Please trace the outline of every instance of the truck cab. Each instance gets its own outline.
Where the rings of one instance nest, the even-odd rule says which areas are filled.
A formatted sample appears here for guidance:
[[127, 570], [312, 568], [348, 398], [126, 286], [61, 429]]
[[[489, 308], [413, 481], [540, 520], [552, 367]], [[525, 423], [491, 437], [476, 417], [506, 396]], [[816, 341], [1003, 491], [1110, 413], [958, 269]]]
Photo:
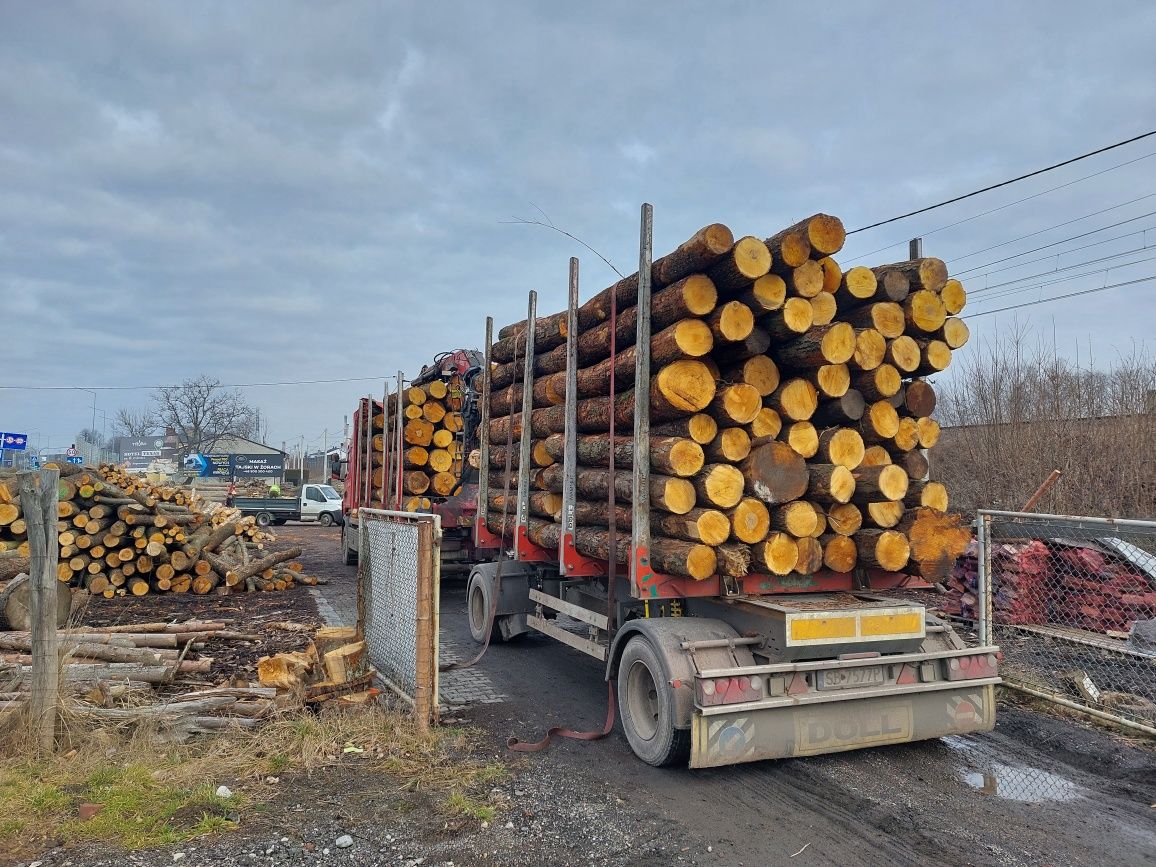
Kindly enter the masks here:
[[316, 521], [324, 526], [330, 526], [343, 520], [341, 508], [342, 504], [341, 495], [332, 487], [327, 484], [306, 484], [301, 489], [299, 497], [300, 520], [306, 522]]

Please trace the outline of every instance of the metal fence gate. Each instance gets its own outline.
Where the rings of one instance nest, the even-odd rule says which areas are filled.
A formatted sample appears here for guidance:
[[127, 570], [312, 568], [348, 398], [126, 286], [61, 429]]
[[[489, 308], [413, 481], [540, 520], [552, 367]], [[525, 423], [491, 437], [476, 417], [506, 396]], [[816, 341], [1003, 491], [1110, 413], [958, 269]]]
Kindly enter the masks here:
[[1000, 674], [1010, 686], [1156, 736], [1156, 522], [980, 510], [975, 578], [981, 607], [976, 613], [980, 635], [1004, 651]]
[[389, 688], [412, 705], [420, 726], [436, 719], [438, 711], [438, 634], [441, 528], [439, 516], [362, 508], [359, 512], [358, 620], [366, 640], [371, 663]]

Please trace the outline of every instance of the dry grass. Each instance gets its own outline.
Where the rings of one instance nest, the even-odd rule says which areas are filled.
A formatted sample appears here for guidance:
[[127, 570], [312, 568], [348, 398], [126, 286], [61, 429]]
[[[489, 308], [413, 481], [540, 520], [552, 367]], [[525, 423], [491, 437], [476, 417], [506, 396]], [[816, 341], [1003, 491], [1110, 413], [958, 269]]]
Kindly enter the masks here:
[[[60, 754], [37, 760], [20, 726], [7, 726], [0, 750], [0, 860], [35, 853], [55, 841], [70, 844], [93, 840], [132, 850], [168, 844], [235, 827], [237, 819], [277, 793], [277, 787], [259, 785], [267, 776], [280, 776], [343, 764], [380, 772], [393, 779], [398, 790], [425, 792], [436, 807], [450, 814], [490, 820], [494, 812], [479, 796], [505, 774], [505, 767], [475, 760], [473, 733], [462, 729], [436, 728], [427, 736], [419, 735], [409, 718], [377, 706], [279, 717], [257, 731], [242, 730], [178, 745], [157, 743], [156, 732], [142, 727], [92, 729], [77, 716], [66, 716]], [[76, 811], [84, 802], [104, 805], [92, 820], [81, 822]], [[236, 793], [229, 799], [216, 798], [214, 791], [223, 783]]]

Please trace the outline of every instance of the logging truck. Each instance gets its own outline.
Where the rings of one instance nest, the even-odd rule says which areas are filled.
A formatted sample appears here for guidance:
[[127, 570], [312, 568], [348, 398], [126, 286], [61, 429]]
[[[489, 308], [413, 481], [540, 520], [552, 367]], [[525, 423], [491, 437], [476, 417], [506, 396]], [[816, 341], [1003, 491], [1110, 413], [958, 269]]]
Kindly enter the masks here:
[[536, 293], [530, 292], [526, 319], [494, 333], [488, 318], [480, 389], [479, 482], [467, 611], [471, 633], [480, 644], [538, 632], [604, 662], [630, 747], [647, 764], [701, 767], [834, 752], [993, 728], [999, 648], [967, 645], [950, 625], [894, 589], [927, 588], [946, 577], [972, 535], [959, 516], [948, 513], [947, 490], [928, 478], [927, 450], [938, 439], [934, 390], [924, 377], [943, 370], [966, 338], [963, 286], [934, 258], [842, 270], [833, 258], [846, 236], [839, 219], [820, 214], [767, 238], [735, 238], [723, 224], [709, 225], [666, 257], [651, 260], [651, 206], [643, 205], [639, 271], [579, 304], [578, 261], [571, 259], [568, 302], [563, 312], [538, 318]]
[[399, 372], [395, 388], [388, 388], [380, 401], [370, 396], [360, 399], [353, 415], [353, 427], [346, 460], [338, 471], [345, 484], [342, 499], [342, 558], [347, 565], [357, 562], [360, 542], [358, 512], [362, 507], [440, 514], [442, 527], [441, 574], [466, 573], [474, 561], [473, 528], [476, 513], [477, 469], [467, 458], [476, 451], [479, 415], [478, 395], [482, 358], [477, 351], [459, 349], [439, 354], [410, 382]]

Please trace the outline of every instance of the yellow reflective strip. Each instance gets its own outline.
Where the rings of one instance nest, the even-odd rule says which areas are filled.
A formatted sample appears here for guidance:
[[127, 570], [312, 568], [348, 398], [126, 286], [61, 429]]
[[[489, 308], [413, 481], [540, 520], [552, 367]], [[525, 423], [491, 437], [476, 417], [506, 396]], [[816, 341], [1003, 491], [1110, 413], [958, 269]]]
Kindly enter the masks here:
[[791, 639], [796, 641], [805, 640], [847, 638], [856, 637], [856, 618], [851, 615], [841, 617], [803, 618], [795, 618], [791, 620], [790, 631]]
[[866, 636], [876, 636], [920, 634], [922, 625], [922, 617], [919, 611], [895, 614], [862, 614], [861, 619], [861, 635]]

